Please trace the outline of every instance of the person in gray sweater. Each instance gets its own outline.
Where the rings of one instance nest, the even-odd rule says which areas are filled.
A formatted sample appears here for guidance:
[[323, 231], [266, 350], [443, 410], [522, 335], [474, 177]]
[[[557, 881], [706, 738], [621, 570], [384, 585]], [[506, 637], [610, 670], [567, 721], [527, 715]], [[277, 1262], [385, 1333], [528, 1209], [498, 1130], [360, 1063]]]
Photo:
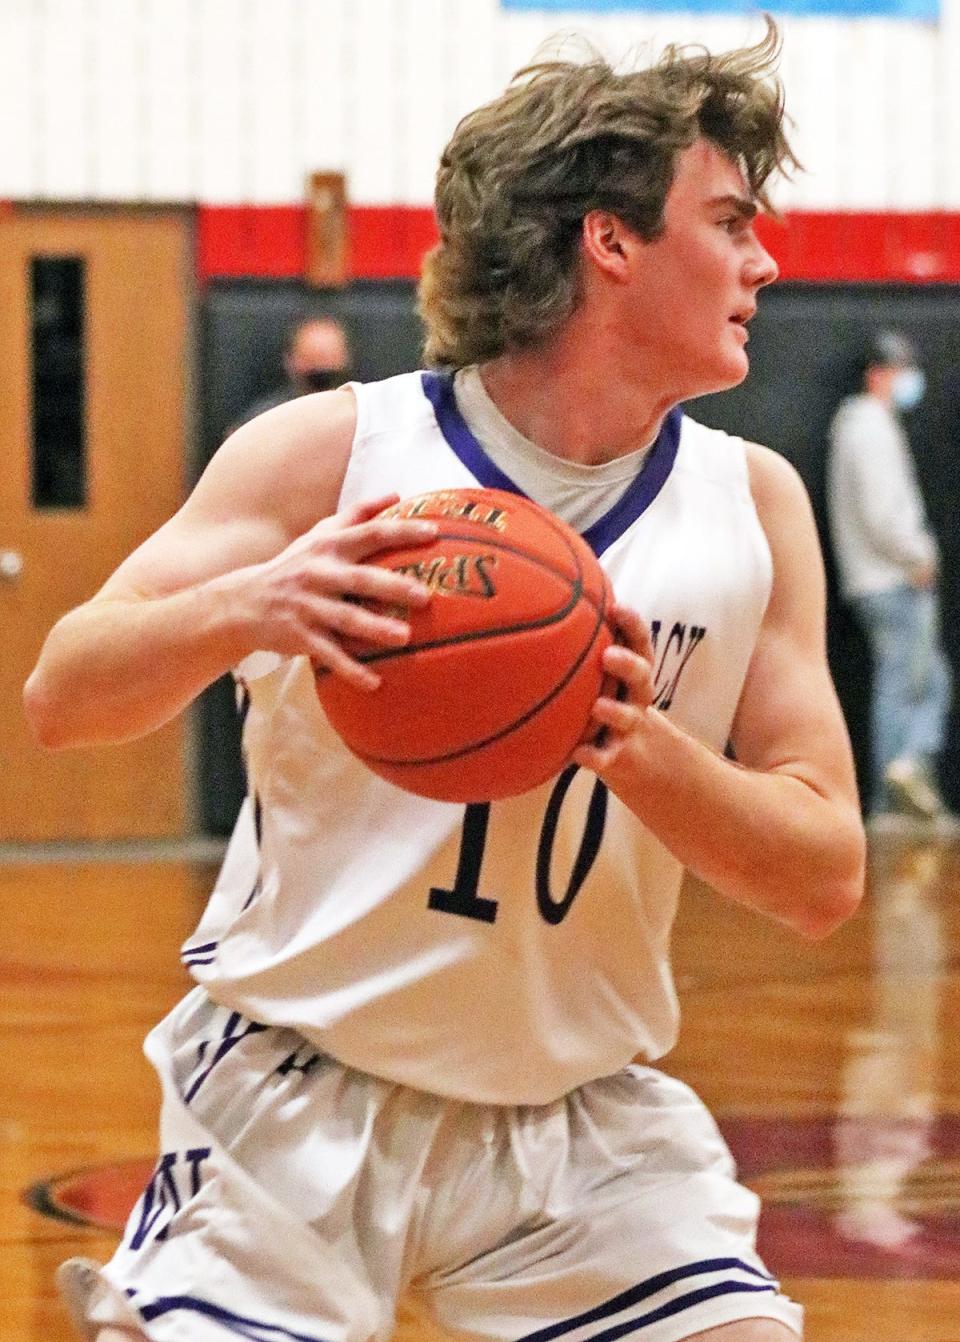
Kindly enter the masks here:
[[939, 552], [927, 518], [901, 413], [917, 405], [926, 388], [916, 347], [898, 330], [882, 330], [873, 335], [863, 358], [863, 390], [842, 400], [830, 424], [827, 487], [828, 517], [842, 595], [852, 607], [869, 641], [873, 663], [871, 722], [873, 780], [868, 811], [874, 814], [890, 810], [936, 819], [945, 809], [936, 781], [936, 764], [943, 747], [951, 693], [950, 671], [940, 637], [938, 592]]

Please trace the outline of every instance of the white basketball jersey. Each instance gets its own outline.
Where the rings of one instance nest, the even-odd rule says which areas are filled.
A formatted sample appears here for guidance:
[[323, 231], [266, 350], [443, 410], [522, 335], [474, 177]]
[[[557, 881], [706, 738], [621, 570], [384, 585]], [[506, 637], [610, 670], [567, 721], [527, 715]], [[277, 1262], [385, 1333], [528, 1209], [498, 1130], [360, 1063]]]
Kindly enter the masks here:
[[[260, 1022], [290, 1026], [340, 1062], [399, 1083], [472, 1102], [542, 1104], [641, 1055], [652, 1060], [673, 1046], [679, 1015], [669, 965], [669, 940], [682, 874], [680, 864], [593, 774], [572, 768], [533, 792], [491, 804], [460, 805], [423, 800], [377, 777], [348, 752], [323, 718], [308, 660], [264, 658], [240, 670], [245, 700], [244, 744], [250, 790], [212, 899], [183, 959], [215, 1000]], [[724, 750], [770, 590], [771, 556], [750, 495], [743, 441], [696, 424], [676, 409], [669, 414], [637, 477], [611, 509], [584, 533], [609, 575], [618, 600], [642, 614], [654, 637], [657, 706], [682, 728], [718, 751]], [[481, 485], [518, 491], [488, 457], [457, 409], [450, 376], [419, 372], [356, 388], [359, 421], [341, 498], [345, 504], [395, 491], [403, 497], [441, 488]]]

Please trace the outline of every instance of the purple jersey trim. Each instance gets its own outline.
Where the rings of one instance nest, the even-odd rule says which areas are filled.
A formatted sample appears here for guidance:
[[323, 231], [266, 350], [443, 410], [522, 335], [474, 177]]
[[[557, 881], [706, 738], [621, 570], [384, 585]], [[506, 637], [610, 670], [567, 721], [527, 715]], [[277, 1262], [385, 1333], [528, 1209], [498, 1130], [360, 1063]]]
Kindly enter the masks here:
[[[646, 456], [640, 471], [617, 502], [582, 534], [598, 557], [652, 504], [668, 479], [679, 448], [682, 414], [680, 407], [674, 407], [664, 418], [659, 434]], [[526, 497], [524, 493], [488, 456], [464, 420], [456, 404], [452, 373], [423, 372], [421, 376], [424, 393], [432, 405], [438, 426], [448, 444], [463, 464], [483, 487], [499, 489]]]

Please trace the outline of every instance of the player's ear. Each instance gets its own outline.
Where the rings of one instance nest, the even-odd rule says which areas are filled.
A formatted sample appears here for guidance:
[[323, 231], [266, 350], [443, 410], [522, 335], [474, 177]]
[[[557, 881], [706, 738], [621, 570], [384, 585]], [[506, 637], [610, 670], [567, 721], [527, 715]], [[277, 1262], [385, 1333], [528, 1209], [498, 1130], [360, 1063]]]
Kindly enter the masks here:
[[618, 216], [608, 211], [595, 209], [584, 216], [582, 223], [582, 247], [584, 256], [612, 278], [626, 278], [630, 245], [635, 239]]

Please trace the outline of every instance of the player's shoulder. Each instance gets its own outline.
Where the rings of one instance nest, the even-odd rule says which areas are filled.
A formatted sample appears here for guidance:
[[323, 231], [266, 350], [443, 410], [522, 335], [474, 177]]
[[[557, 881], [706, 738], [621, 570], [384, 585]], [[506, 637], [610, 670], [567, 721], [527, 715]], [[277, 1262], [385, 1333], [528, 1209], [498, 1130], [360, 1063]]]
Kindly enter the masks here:
[[211, 460], [196, 492], [208, 509], [271, 514], [282, 520], [287, 531], [295, 536], [335, 509], [355, 433], [357, 410], [355, 395], [348, 387], [334, 391], [308, 394], [278, 405], [244, 424], [231, 434]]
[[307, 394], [273, 407], [239, 427], [228, 439], [221, 450], [237, 464], [244, 464], [270, 472], [281, 466], [309, 470], [318, 462], [348, 450], [356, 428], [357, 404], [353, 390], [348, 386], [333, 391]]
[[296, 457], [300, 453], [312, 459], [321, 447], [329, 451], [348, 449], [355, 435], [361, 431], [364, 420], [374, 412], [378, 415], [397, 411], [404, 402], [413, 407], [430, 407], [423, 390], [423, 373], [410, 372], [368, 382], [350, 382], [336, 390], [306, 394], [269, 407], [261, 414], [241, 425], [224, 445], [242, 455], [261, 450]]
[[295, 398], [297, 394], [291, 387], [276, 388], [245, 407], [236, 417], [230, 427], [229, 433], [235, 432], [238, 428], [270, 410]]
[[787, 524], [799, 514], [810, 515], [811, 509], [807, 489], [798, 470], [785, 456], [769, 447], [748, 440], [745, 444], [747, 467], [751, 493], [759, 515], [765, 526]]
[[770, 498], [778, 502], [806, 496], [806, 490], [798, 471], [781, 453], [761, 444], [700, 423], [685, 414], [683, 420], [683, 445], [694, 452], [702, 466], [736, 475], [742, 473], [756, 501]]

